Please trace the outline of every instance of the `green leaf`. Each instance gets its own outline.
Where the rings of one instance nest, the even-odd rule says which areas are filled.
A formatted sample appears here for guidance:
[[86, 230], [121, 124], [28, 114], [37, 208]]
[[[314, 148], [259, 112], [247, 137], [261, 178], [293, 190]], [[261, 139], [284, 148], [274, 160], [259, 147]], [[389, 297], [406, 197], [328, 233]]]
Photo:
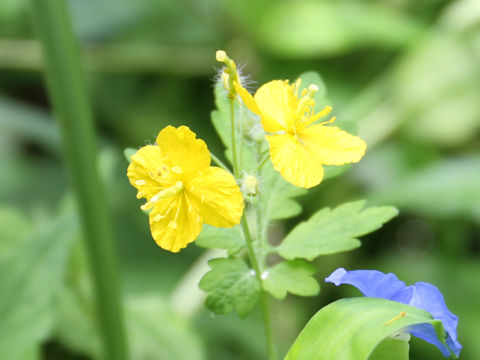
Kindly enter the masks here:
[[54, 217], [51, 224], [42, 224], [32, 229], [28, 239], [18, 244], [2, 261], [0, 268], [0, 320], [0, 358], [13, 360], [25, 355], [23, 351], [37, 345], [48, 337], [54, 320], [53, 306], [53, 299], [60, 287], [72, 237], [73, 228], [75, 224], [74, 217], [71, 210], [60, 213], [60, 217]]
[[302, 222], [293, 229], [276, 249], [281, 256], [287, 259], [304, 258], [308, 260], [312, 260], [319, 255], [324, 255], [351, 250], [360, 246], [360, 241], [356, 238], [373, 231], [381, 227], [383, 223], [388, 221], [395, 216], [398, 212], [395, 208], [386, 206], [384, 207], [371, 207], [364, 210], [365, 200], [343, 204], [332, 210], [329, 208], [322, 209], [313, 215], [309, 220]]
[[407, 339], [399, 339], [396, 337], [388, 338], [382, 341], [375, 349], [368, 359], [371, 360], [409, 360], [409, 343]]
[[128, 162], [131, 163], [131, 159], [132, 155], [134, 155], [138, 150], [134, 148], [126, 148], [123, 153]]
[[199, 288], [207, 292], [206, 304], [207, 308], [216, 313], [221, 314], [226, 314], [231, 312], [235, 308], [239, 316], [244, 317], [250, 313], [258, 299], [260, 291], [260, 284], [253, 270], [248, 267], [243, 260], [236, 258], [221, 258], [210, 260], [208, 263], [212, 270], [205, 274], [199, 284]]
[[264, 216], [267, 221], [289, 218], [299, 214], [301, 211], [301, 206], [291, 198], [306, 194], [307, 190], [293, 185], [284, 180], [280, 174], [274, 170], [270, 161], [263, 166], [262, 171], [262, 203]]
[[[312, 317], [295, 341], [284, 360], [367, 360], [377, 346], [385, 339], [397, 333], [410, 326], [418, 324], [431, 324], [434, 328], [440, 341], [444, 342], [445, 334], [441, 321], [432, 319], [431, 315], [425, 311], [411, 306], [388, 300], [376, 298], [361, 297], [338, 300], [323, 308]], [[403, 312], [406, 316], [400, 316]]]
[[227, 250], [229, 255], [235, 254], [242, 250], [244, 246], [244, 241], [240, 233], [240, 228], [236, 226], [232, 228], [218, 228], [208, 225], [204, 225], [199, 237], [195, 241], [196, 245], [204, 248], [217, 249], [223, 249]]
[[287, 291], [293, 294], [301, 296], [313, 296], [318, 294], [320, 290], [318, 282], [312, 275], [316, 272], [316, 268], [313, 265], [301, 260], [282, 262], [269, 269], [266, 277], [263, 282], [264, 288], [266, 291], [270, 292], [272, 296], [279, 300], [285, 299]]

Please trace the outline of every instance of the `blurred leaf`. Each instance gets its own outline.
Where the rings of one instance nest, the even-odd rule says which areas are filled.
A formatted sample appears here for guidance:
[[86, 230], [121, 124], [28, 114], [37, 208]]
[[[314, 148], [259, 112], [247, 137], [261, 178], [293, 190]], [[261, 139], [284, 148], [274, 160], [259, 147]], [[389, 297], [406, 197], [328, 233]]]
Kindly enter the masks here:
[[126, 159], [129, 163], [131, 162], [131, 158], [137, 151], [137, 149], [131, 148], [127, 148], [123, 150], [125, 151], [123, 152]]
[[242, 250], [245, 244], [241, 234], [238, 226], [231, 228], [218, 228], [211, 226], [205, 224], [202, 229], [201, 233], [195, 242], [196, 245], [204, 248], [217, 249], [226, 249], [229, 255], [235, 254]]
[[371, 360], [409, 360], [409, 341], [399, 340], [395, 338], [387, 338], [380, 343], [375, 349], [368, 359]]
[[53, 296], [57, 293], [63, 279], [64, 269], [68, 254], [72, 231], [75, 224], [73, 215], [71, 210], [60, 213], [59, 217], [54, 217], [52, 223], [34, 228], [28, 240], [19, 244], [2, 262], [0, 269], [0, 328], [0, 359], [17, 359], [25, 349], [37, 345], [48, 337], [54, 318]]
[[[165, 298], [156, 294], [131, 294], [124, 301], [126, 325], [129, 341], [129, 359], [136, 360], [165, 359], [192, 359], [199, 360], [204, 359], [203, 349], [197, 337], [186, 320], [176, 315]], [[95, 318], [94, 304], [90, 278], [87, 269], [87, 261], [82, 243], [78, 242], [73, 254], [70, 266], [69, 277], [59, 297], [57, 304], [57, 318], [55, 332], [56, 337], [62, 344], [73, 352], [82, 354], [95, 359], [100, 359], [101, 349]]]
[[262, 169], [263, 191], [261, 195], [262, 199], [263, 213], [266, 220], [267, 221], [289, 218], [299, 214], [301, 211], [301, 206], [295, 201], [292, 198], [305, 194], [307, 190], [293, 185], [284, 180], [280, 174], [274, 170], [270, 161], [264, 165]]
[[367, 2], [349, 1], [309, 1], [274, 2], [271, 8], [264, 15], [263, 21], [259, 25], [257, 38], [261, 45], [276, 54], [281, 56], [300, 59], [308, 57], [327, 56], [338, 54], [364, 47], [379, 46], [384, 47], [397, 47], [406, 45], [419, 30], [418, 26], [404, 14], [391, 8]]
[[49, 114], [39, 109], [37, 109], [29, 105], [4, 98], [0, 98], [0, 130], [9, 132], [18, 137], [29, 140], [35, 143], [40, 144], [45, 148], [57, 152], [60, 150], [60, 140], [59, 131]]
[[31, 232], [31, 225], [29, 220], [27, 220], [26, 216], [12, 208], [4, 207], [0, 207], [0, 263], [6, 259], [11, 251], [16, 249], [20, 244], [21, 242], [25, 241], [27, 237]]
[[429, 142], [445, 146], [452, 146], [460, 144], [473, 138], [480, 127], [480, 104], [478, 100], [480, 96], [480, 84], [478, 80], [480, 73], [476, 59], [472, 55], [471, 50], [467, 44], [462, 40], [444, 32], [427, 37], [417, 44], [402, 60], [396, 70], [395, 98], [399, 103], [402, 112], [401, 116], [408, 118], [404, 128], [407, 134], [418, 141]]
[[437, 162], [416, 171], [389, 184], [388, 188], [372, 193], [370, 200], [375, 203], [390, 203], [396, 206], [438, 216], [451, 216], [460, 215], [472, 217], [480, 221], [480, 157], [476, 155], [465, 155]]
[[[374, 350], [376, 346], [393, 333], [399, 332], [411, 325], [428, 323], [434, 327], [440, 340], [444, 343], [445, 333], [441, 321], [432, 319], [431, 315], [423, 310], [400, 303], [378, 298], [359, 297], [359, 298], [341, 299], [330, 304], [318, 311], [310, 320], [297, 338], [284, 360], [367, 360]], [[404, 312], [406, 315], [388, 324], [385, 323]], [[394, 356], [381, 359], [396, 359]]]
[[267, 270], [268, 274], [263, 283], [265, 290], [271, 293], [277, 300], [282, 300], [287, 296], [287, 291], [293, 294], [301, 296], [313, 296], [318, 294], [320, 290], [319, 284], [312, 275], [316, 272], [316, 267], [302, 260], [293, 260], [295, 261], [282, 262], [275, 265]]
[[246, 265], [244, 261], [238, 258], [221, 258], [210, 260], [208, 263], [212, 270], [205, 274], [199, 283], [199, 287], [208, 293], [206, 300], [206, 307], [217, 314], [228, 314], [235, 308], [239, 316], [244, 317], [250, 313], [258, 299], [260, 291], [260, 285], [257, 278], [252, 270]]
[[163, 302], [161, 297], [153, 295], [136, 295], [128, 298], [126, 302], [127, 322], [127, 329], [131, 347], [131, 360], [138, 360], [163, 359], [179, 359], [200, 360], [205, 359], [203, 347], [198, 336], [194, 333], [187, 321], [173, 314], [170, 310], [168, 305]]
[[329, 208], [322, 209], [316, 213], [308, 220], [300, 223], [290, 232], [276, 250], [281, 256], [287, 259], [304, 258], [308, 260], [312, 260], [319, 255], [326, 255], [354, 249], [360, 246], [360, 241], [356, 238], [380, 228], [386, 222], [397, 215], [398, 211], [395, 208], [387, 206], [383, 207], [372, 207], [362, 210], [365, 204], [364, 200], [343, 204], [332, 210]]

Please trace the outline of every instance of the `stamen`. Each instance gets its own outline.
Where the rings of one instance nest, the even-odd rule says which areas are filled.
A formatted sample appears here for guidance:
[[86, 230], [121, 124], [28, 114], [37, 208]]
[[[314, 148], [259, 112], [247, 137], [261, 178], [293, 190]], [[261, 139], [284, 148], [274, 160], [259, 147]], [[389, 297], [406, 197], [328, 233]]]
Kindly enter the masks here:
[[408, 314], [405, 312], [400, 312], [400, 314], [389, 320], [384, 323], [384, 325], [388, 325], [406, 316]]
[[171, 168], [172, 172], [177, 173], [175, 174], [180, 174], [182, 173], [182, 169], [178, 166], [175, 166]]
[[177, 181], [176, 184], [160, 191], [155, 195], [146, 203], [141, 206], [141, 209], [145, 211], [150, 209], [157, 201], [171, 197], [179, 193], [183, 188], [183, 182], [181, 181]]
[[[331, 106], [325, 106], [321, 111], [309, 118], [305, 121], [301, 123], [301, 127], [304, 128], [313, 123], [319, 119], [327, 115], [331, 112], [332, 108]], [[328, 121], [320, 123], [323, 124], [327, 124], [335, 121], [335, 117], [334, 117]]]
[[135, 181], [135, 185], [140, 186], [145, 185], [146, 183], [146, 181], [141, 179]]

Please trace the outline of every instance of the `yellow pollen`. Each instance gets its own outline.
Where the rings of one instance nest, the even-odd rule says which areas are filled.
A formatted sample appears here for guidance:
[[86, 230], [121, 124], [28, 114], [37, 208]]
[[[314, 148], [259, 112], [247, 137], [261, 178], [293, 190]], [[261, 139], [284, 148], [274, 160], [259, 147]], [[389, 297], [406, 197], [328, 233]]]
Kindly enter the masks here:
[[171, 168], [172, 172], [177, 173], [175, 174], [180, 174], [182, 173], [182, 169], [178, 166], [175, 166]]

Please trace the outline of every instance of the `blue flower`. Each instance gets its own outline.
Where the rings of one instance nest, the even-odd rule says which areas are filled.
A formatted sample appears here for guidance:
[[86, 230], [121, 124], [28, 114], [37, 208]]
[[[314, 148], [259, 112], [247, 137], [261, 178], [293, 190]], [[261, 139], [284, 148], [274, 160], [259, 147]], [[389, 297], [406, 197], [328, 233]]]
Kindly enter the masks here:
[[436, 319], [441, 320], [446, 332], [446, 346], [438, 340], [434, 329], [431, 324], [424, 324], [411, 326], [407, 329], [409, 333], [430, 343], [439, 348], [445, 357], [450, 356], [452, 351], [457, 357], [463, 347], [457, 340], [457, 333], [458, 317], [449, 311], [445, 303], [443, 296], [436, 286], [423, 282], [418, 282], [414, 285], [407, 286], [404, 282], [399, 280], [393, 273], [386, 274], [375, 270], [361, 270], [347, 271], [343, 268], [339, 268], [324, 280], [338, 286], [342, 284], [349, 284], [355, 286], [367, 297], [373, 297], [386, 299], [398, 302], [419, 308], [428, 312]]

